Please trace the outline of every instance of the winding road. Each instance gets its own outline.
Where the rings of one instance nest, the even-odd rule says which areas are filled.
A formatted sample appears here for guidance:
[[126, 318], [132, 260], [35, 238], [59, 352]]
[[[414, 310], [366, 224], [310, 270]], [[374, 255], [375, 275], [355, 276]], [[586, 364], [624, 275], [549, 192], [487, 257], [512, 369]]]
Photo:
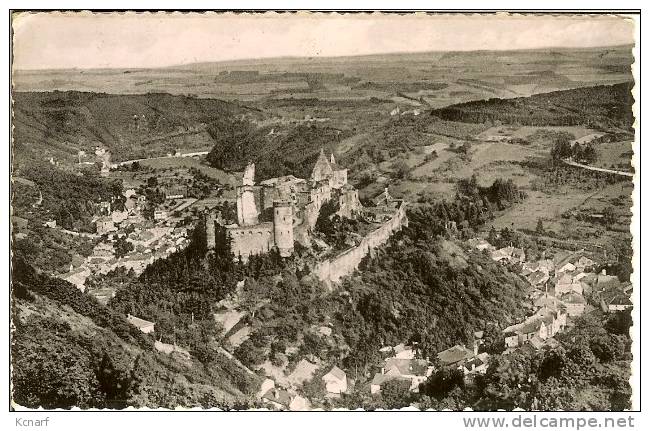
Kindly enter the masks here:
[[622, 176], [633, 178], [635, 174], [630, 172], [625, 171], [613, 170], [604, 168], [600, 168], [582, 164], [573, 161], [569, 159], [564, 159], [563, 162], [568, 165], [585, 169], [598, 172], [602, 172]]

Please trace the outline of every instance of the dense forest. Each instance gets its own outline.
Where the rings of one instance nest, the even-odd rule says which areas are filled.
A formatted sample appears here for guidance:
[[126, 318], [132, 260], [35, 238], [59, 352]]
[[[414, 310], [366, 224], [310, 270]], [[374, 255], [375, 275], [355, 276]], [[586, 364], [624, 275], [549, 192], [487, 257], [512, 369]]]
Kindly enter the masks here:
[[616, 128], [631, 131], [634, 120], [632, 110], [633, 100], [631, 92], [634, 83], [629, 82], [609, 86], [605, 85], [539, 94], [524, 98], [502, 99], [493, 99], [469, 102], [433, 110], [432, 115], [446, 120], [471, 123], [485, 123], [536, 126], [566, 126], [581, 125], [598, 129]]
[[[42, 160], [47, 155], [71, 163], [76, 160], [78, 150], [85, 150], [90, 156], [96, 145], [102, 145], [110, 151], [114, 160], [126, 160], [154, 154], [159, 156], [174, 149], [161, 147], [161, 143], [151, 138], [189, 131], [201, 124], [207, 124], [218, 118], [242, 115], [259, 115], [255, 111], [231, 102], [158, 93], [126, 95], [68, 91], [47, 92], [17, 92], [13, 94], [14, 129], [13, 133], [16, 162], [21, 165], [27, 161]], [[187, 139], [181, 141], [185, 147], [196, 147], [205, 148], [211, 144], [208, 136], [188, 135]]]
[[311, 125], [299, 125], [291, 129], [285, 134], [275, 137], [267, 136], [270, 129], [258, 128], [248, 120], [241, 120], [225, 118], [211, 123], [208, 127], [208, 132], [215, 142], [214, 147], [207, 157], [208, 162], [214, 167], [230, 171], [242, 171], [250, 160], [256, 163], [256, 177], [257, 181], [279, 176], [292, 174], [300, 178], [308, 178], [321, 148], [328, 152], [332, 152], [336, 143], [350, 134], [331, 127]]

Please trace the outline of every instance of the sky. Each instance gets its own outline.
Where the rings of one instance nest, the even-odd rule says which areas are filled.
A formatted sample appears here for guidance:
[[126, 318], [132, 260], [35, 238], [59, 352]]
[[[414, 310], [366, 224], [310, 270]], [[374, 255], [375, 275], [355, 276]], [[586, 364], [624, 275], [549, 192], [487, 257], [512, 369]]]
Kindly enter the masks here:
[[634, 21], [617, 16], [486, 15], [362, 14], [310, 14], [306, 12], [295, 14], [205, 14], [129, 13], [125, 14], [49, 13], [28, 14], [14, 17], [14, 68], [19, 69], [105, 68], [149, 68], [192, 63], [259, 58], [286, 57], [342, 56], [405, 52], [494, 50], [558, 47], [583, 47], [610, 46], [634, 43]]

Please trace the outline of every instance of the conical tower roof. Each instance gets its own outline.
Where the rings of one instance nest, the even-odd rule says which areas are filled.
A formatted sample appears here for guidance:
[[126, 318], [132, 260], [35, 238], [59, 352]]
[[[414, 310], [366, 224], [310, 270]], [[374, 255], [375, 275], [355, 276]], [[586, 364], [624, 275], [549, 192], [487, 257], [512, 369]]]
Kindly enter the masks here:
[[333, 171], [330, 163], [324, 152], [322, 147], [321, 150], [312, 172], [312, 180], [316, 181], [320, 181], [329, 177], [332, 175]]

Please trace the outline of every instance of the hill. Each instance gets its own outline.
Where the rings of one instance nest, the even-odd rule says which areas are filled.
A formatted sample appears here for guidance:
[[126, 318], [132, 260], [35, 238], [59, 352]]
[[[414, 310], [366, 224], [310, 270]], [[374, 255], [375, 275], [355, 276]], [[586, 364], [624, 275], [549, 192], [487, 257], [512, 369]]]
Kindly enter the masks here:
[[432, 111], [432, 115], [446, 120], [470, 123], [500, 123], [512, 125], [541, 126], [570, 126], [579, 125], [601, 129], [612, 127], [631, 131], [634, 119], [632, 112], [633, 101], [631, 91], [634, 83], [628, 82], [609, 86], [599, 86], [538, 94], [525, 98], [503, 99], [493, 99], [469, 102], [450, 106]]
[[255, 112], [237, 104], [214, 99], [204, 99], [166, 94], [117, 95], [71, 91], [55, 92], [17, 92], [13, 93], [14, 123], [14, 148], [15, 162], [19, 167], [27, 160], [46, 160], [52, 157], [63, 164], [77, 162], [77, 152], [82, 149], [91, 157], [97, 145], [105, 147], [111, 152], [113, 162], [152, 155], [163, 155], [180, 147], [186, 150], [211, 148], [211, 139], [205, 130], [206, 124], [217, 118], [239, 115]]
[[13, 322], [15, 327], [11, 346], [13, 389], [12, 398], [16, 404], [30, 408], [123, 408], [127, 406], [158, 408], [174, 408], [178, 406], [212, 408], [230, 408], [248, 403], [249, 395], [257, 389], [257, 382], [223, 354], [215, 354], [211, 361], [201, 362], [194, 357], [176, 353], [167, 354], [155, 351], [153, 337], [144, 334], [127, 322], [124, 316], [99, 303], [92, 297], [81, 292], [69, 283], [36, 272], [19, 256], [14, 258], [12, 278]]

